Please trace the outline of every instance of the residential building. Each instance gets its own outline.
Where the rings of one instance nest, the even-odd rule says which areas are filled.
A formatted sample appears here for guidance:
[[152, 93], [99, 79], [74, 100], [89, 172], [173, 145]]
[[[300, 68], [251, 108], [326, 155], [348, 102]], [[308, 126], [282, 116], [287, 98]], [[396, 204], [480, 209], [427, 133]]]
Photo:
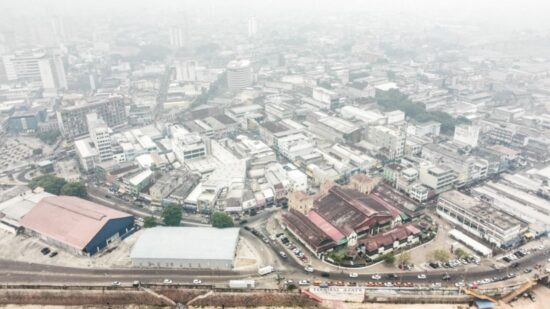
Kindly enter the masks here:
[[384, 126], [373, 126], [368, 128], [368, 140], [373, 144], [381, 148], [382, 149], [382, 153], [387, 155], [388, 159], [392, 160], [397, 159], [403, 156], [404, 152], [406, 138], [404, 134], [400, 130], [396, 129], [389, 128]]
[[317, 101], [322, 103], [324, 105], [325, 109], [334, 109], [339, 107], [340, 103], [340, 98], [336, 92], [320, 87], [315, 87], [312, 91], [312, 98]]
[[441, 193], [446, 191], [452, 189], [457, 181], [456, 173], [450, 168], [446, 166], [442, 165], [435, 165], [427, 163], [420, 164], [419, 182], [423, 185], [433, 190], [437, 193]]
[[473, 125], [462, 124], [455, 126], [455, 129], [453, 139], [454, 141], [468, 145], [472, 147], [477, 147], [480, 133], [480, 127]]
[[90, 138], [99, 152], [99, 158], [101, 162], [109, 160], [113, 158], [112, 142], [110, 135], [110, 130], [106, 123], [101, 119], [100, 119], [96, 113], [91, 113], [86, 116], [87, 125], [89, 129]]
[[98, 149], [95, 146], [93, 142], [90, 138], [84, 138], [86, 139], [77, 140], [74, 144], [77, 156], [79, 160], [80, 165], [85, 172], [92, 172], [97, 164], [101, 162]]
[[114, 128], [124, 124], [127, 120], [124, 99], [120, 96], [111, 96], [107, 98], [97, 98], [71, 106], [67, 106], [60, 109], [57, 113], [58, 124], [62, 134], [68, 139], [72, 139], [89, 133], [85, 115], [92, 113], [96, 113], [110, 128]]

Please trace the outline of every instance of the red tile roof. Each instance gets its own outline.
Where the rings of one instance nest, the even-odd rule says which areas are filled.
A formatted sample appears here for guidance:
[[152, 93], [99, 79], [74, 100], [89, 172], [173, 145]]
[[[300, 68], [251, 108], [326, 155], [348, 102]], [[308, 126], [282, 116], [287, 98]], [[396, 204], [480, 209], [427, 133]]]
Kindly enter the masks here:
[[343, 234], [337, 229], [317, 213], [314, 211], [310, 211], [307, 215], [307, 216], [312, 222], [314, 224], [320, 228], [324, 232], [333, 240], [337, 242], [338, 242], [346, 236]]
[[108, 221], [112, 219], [131, 217], [132, 215], [109, 208], [77, 197], [67, 196], [53, 196], [43, 198], [36, 206], [21, 219], [21, 225], [26, 229], [34, 231], [43, 235], [81, 250], [83, 250], [86, 246]]
[[365, 238], [360, 240], [359, 243], [365, 246], [367, 252], [372, 252], [383, 246], [388, 246], [392, 244], [396, 241], [407, 239], [411, 235], [418, 235], [421, 231], [412, 224], [406, 224], [408, 225], [403, 225], [382, 233], [377, 234], [373, 236], [369, 236]]
[[302, 240], [308, 244], [311, 248], [317, 252], [321, 252], [327, 250], [336, 246], [336, 243], [316, 225], [303, 214], [297, 211], [291, 209], [290, 211], [283, 213], [283, 219], [288, 228]]
[[343, 234], [348, 235], [355, 231], [359, 234], [363, 231], [368, 229], [374, 224], [384, 224], [390, 221], [395, 217], [385, 205], [372, 198], [371, 195], [367, 195], [352, 189], [348, 189], [337, 186], [333, 186], [329, 190], [327, 194], [319, 198], [314, 201], [314, 211]]

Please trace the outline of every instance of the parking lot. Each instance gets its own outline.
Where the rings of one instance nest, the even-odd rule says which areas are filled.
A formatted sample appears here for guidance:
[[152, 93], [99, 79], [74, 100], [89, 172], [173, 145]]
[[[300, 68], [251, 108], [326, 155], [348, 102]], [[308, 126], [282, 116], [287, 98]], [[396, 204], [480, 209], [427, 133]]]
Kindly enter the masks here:
[[[28, 262], [73, 267], [96, 267], [100, 268], [111, 267], [128, 267], [132, 265], [129, 257], [130, 250], [139, 235], [139, 231], [128, 237], [119, 243], [115, 249], [102, 252], [91, 257], [73, 255], [45, 243], [36, 238], [23, 235], [16, 235], [0, 230], [0, 248], [10, 248], [7, 250], [0, 250], [0, 258], [4, 259]], [[46, 247], [50, 250], [46, 255], [40, 251]], [[56, 256], [50, 256], [52, 252], [57, 252]]]
[[37, 138], [24, 136], [19, 136], [17, 137], [5, 137], [0, 144], [0, 170], [6, 170], [19, 165], [31, 162], [33, 155], [33, 149], [41, 149], [44, 155], [51, 154], [52, 150], [51, 147], [45, 144]]

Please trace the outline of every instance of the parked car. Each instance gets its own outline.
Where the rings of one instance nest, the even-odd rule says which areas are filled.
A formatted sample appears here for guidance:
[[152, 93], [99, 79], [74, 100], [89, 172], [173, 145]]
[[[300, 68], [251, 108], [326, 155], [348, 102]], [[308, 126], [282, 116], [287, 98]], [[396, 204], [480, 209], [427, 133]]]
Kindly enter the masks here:
[[314, 271], [313, 267], [312, 267], [308, 265], [308, 267], [307, 265], [304, 269], [305, 271], [310, 273], [314, 272]]
[[357, 278], [358, 276], [358, 274], [356, 273], [349, 273], [349, 277], [352, 278]]
[[381, 276], [377, 274], [373, 275], [370, 277], [375, 280], [380, 280], [381, 278]]
[[321, 275], [321, 276], [326, 278], [330, 277], [330, 273], [326, 272], [322, 272]]
[[111, 285], [114, 286], [119, 286], [122, 284], [118, 281], [113, 281]]
[[172, 284], [172, 280], [167, 278], [163, 280], [163, 283], [166, 284]]
[[425, 274], [420, 274], [416, 277], [419, 279], [426, 279], [427, 278]]
[[298, 282], [299, 285], [304, 286], [310, 285], [310, 281], [305, 279], [301, 280]]
[[194, 279], [193, 282], [193, 284], [198, 285], [202, 283], [203, 282], [199, 279]]
[[58, 252], [56, 251], [54, 251], [50, 253], [49, 256], [50, 257], [54, 257], [58, 255]]

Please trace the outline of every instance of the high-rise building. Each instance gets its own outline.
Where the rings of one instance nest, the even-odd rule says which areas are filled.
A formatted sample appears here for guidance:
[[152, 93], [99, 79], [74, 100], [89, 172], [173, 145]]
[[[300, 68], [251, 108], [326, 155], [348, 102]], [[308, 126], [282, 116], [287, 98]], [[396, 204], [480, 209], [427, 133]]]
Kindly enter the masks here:
[[251, 17], [248, 21], [248, 36], [250, 37], [255, 37], [258, 31], [258, 23], [256, 18], [255, 17]]
[[3, 56], [4, 71], [8, 81], [17, 81], [40, 82], [45, 89], [63, 89], [67, 88], [67, 82], [63, 62], [60, 56], [52, 52], [38, 51], [31, 51], [27, 52], [20, 52], [10, 55]]
[[86, 120], [89, 132], [90, 137], [93, 142], [99, 153], [99, 158], [101, 162], [109, 160], [113, 158], [112, 144], [110, 134], [110, 130], [104, 120], [98, 117], [97, 113], [91, 113], [86, 115]]
[[176, 60], [174, 64], [176, 75], [176, 81], [192, 82], [203, 81], [207, 78], [207, 69], [203, 66], [199, 66], [198, 61], [190, 60]]
[[175, 48], [180, 48], [184, 47], [187, 43], [187, 32], [185, 27], [179, 26], [173, 26], [175, 27], [170, 27], [169, 32], [170, 45]]
[[67, 36], [67, 34], [65, 25], [65, 21], [64, 17], [60, 16], [56, 16], [51, 19], [51, 25], [53, 33], [58, 43], [60, 43], [66, 40]]
[[88, 126], [86, 119], [86, 114], [95, 113], [111, 128], [124, 124], [127, 120], [124, 101], [123, 97], [119, 96], [112, 96], [107, 98], [101, 98], [95, 101], [93, 101], [62, 108], [57, 113], [57, 118], [60, 130], [65, 137], [69, 139], [72, 139], [89, 133]]
[[250, 60], [234, 60], [229, 63], [227, 67], [227, 78], [228, 86], [229, 90], [233, 91], [242, 89], [251, 86], [253, 82], [252, 70]]

